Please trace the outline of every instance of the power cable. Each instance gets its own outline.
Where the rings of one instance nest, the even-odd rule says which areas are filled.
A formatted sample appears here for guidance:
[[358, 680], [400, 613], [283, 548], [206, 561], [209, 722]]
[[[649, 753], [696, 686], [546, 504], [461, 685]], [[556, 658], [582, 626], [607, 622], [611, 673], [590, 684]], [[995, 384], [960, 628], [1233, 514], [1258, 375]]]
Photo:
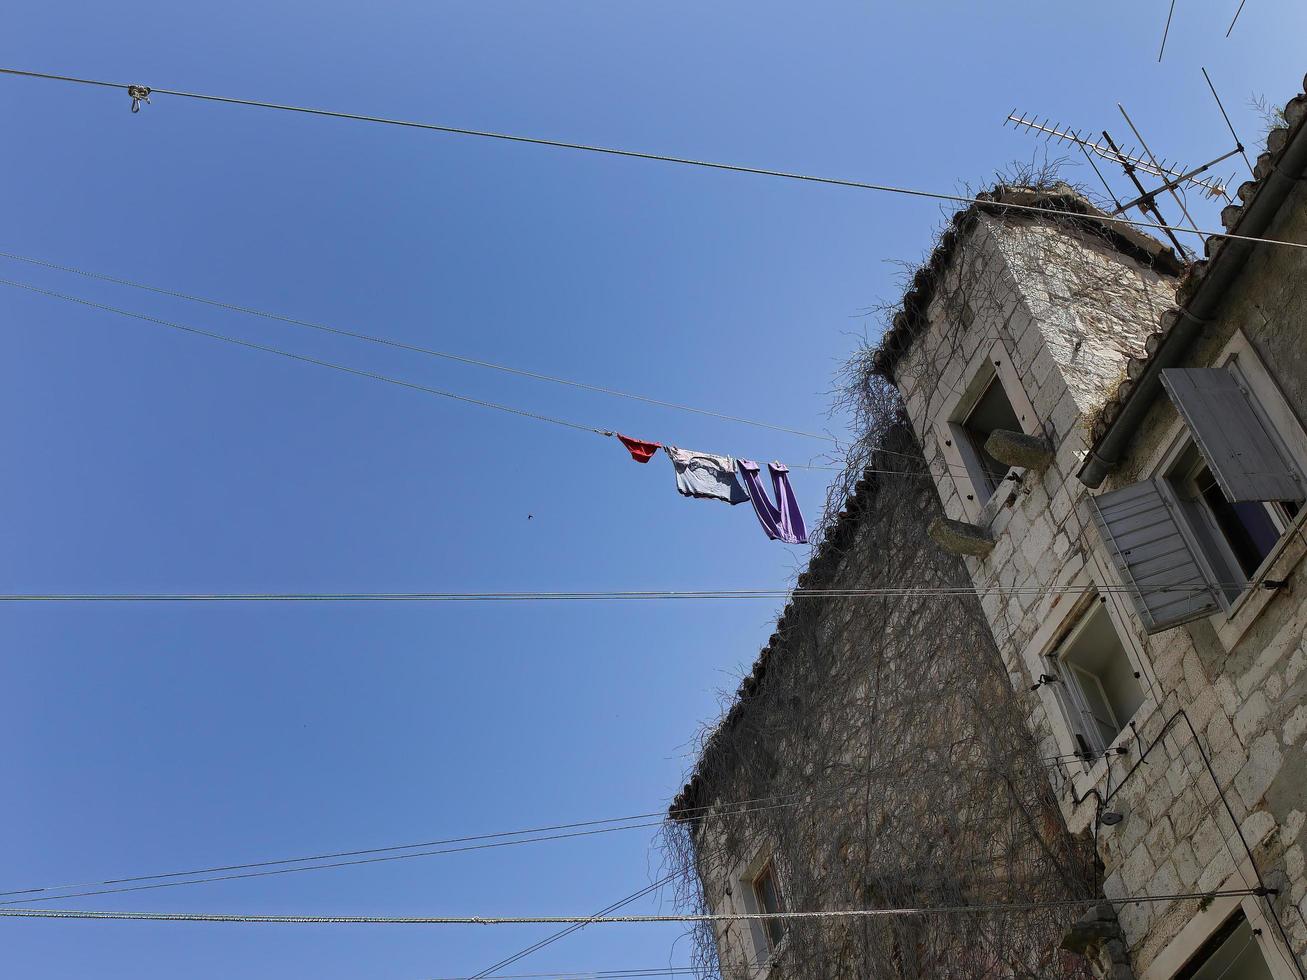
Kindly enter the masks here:
[[370, 372], [299, 354], [137, 312], [117, 308], [86, 299], [12, 280], [0, 279], [1, 284], [96, 309], [157, 324], [172, 329], [322, 367], [474, 405], [604, 436], [611, 436], [610, 431], [495, 403]]
[[[593, 828], [594, 824], [615, 823], [620, 825], [488, 842], [489, 838], [538, 833], [534, 831], [520, 831], [342, 852], [315, 856], [272, 860], [186, 871], [141, 875], [112, 879], [4, 891], [0, 895], [35, 895], [39, 896], [0, 901], [0, 906], [28, 905], [72, 898], [141, 891], [223, 881], [239, 880], [391, 862], [416, 858], [499, 848], [524, 844], [578, 838], [665, 825], [667, 818], [662, 810], [642, 816], [658, 816], [657, 820], [634, 822], [638, 817], [617, 818], [558, 825], [543, 830], [557, 830], [575, 827]], [[750, 815], [798, 805], [800, 801], [718, 811], [718, 806], [692, 808], [687, 812], [700, 811], [695, 817], [717, 819], [729, 816]], [[479, 842], [431, 850], [411, 850], [435, 845], [458, 844], [465, 841]], [[67, 892], [75, 888], [94, 888], [86, 891]], [[296, 867], [277, 867], [286, 864], [303, 865]], [[352, 858], [344, 861], [330, 860], [336, 858]], [[400, 850], [409, 853], [388, 853]], [[737, 804], [723, 804], [729, 808]]]
[[[1066, 216], [1069, 212], [1048, 207], [988, 201], [977, 198], [854, 180], [827, 177], [586, 144], [322, 109], [120, 83], [0, 67], [0, 74], [120, 89], [137, 101], [151, 95], [167, 95], [204, 101], [269, 109], [528, 144], [590, 152], [614, 156], [765, 176], [964, 204], [970, 206], [993, 206], [1012, 211]], [[1094, 215], [1093, 221], [1165, 231], [1220, 237], [1228, 239], [1306, 249], [1307, 244], [1239, 235], [1224, 231], [1203, 231], [1116, 216]]]
[[[505, 968], [550, 945], [584, 928], [584, 924], [573, 924], [497, 962], [473, 975], [467, 980], [484, 980], [496, 970]], [[601, 909], [597, 914], [601, 916], [610, 914], [658, 890], [675, 879], [676, 874], [672, 873], [642, 889]]]
[[255, 308], [150, 285], [11, 252], [0, 251], [0, 257], [88, 278], [226, 310], [259, 317], [370, 343], [489, 369], [532, 379], [642, 402], [671, 409], [829, 442], [839, 443], [835, 437], [666, 401], [643, 395], [517, 368], [453, 353], [410, 344], [387, 337], [367, 334]]
[[[961, 914], [1014, 914], [1057, 908], [1087, 907], [1108, 902], [1115, 905], [1147, 904], [1185, 900], [1209, 900], [1222, 897], [1244, 897], [1268, 894], [1263, 887], [1131, 896], [1115, 900], [1098, 897], [1009, 904], [989, 904], [799, 911], [786, 911], [771, 913], [712, 913], [615, 915], [604, 913], [588, 916], [409, 916], [309, 915], [46, 909], [0, 909], [0, 917], [288, 924], [486, 925], [572, 924], [579, 926], [598, 924], [722, 923], [777, 920], [798, 921], [908, 917]], [[670, 876], [644, 892], [663, 885], [674, 876]]]
[[[691, 966], [666, 966], [609, 970], [597, 970], [577, 972], [557, 971], [517, 974], [497, 974], [487, 975], [479, 980], [624, 980], [632, 978], [689, 975], [696, 975], [699, 971]], [[444, 977], [431, 980], [474, 980], [469, 977]]]
[[[9, 286], [52, 298], [166, 327], [183, 332], [321, 367], [469, 404], [607, 437], [615, 435], [612, 430], [595, 427], [427, 386], [285, 350], [138, 312], [120, 308], [26, 283], [0, 278], [0, 285]], [[843, 467], [806, 464], [791, 464], [792, 469], [823, 470], [839, 470]]]
[[[539, 601], [744, 600], [859, 598], [895, 598], [902, 599], [1000, 595], [1021, 595], [1028, 596], [1133, 593], [1130, 586], [1067, 586], [974, 588], [961, 586], [952, 588], [778, 589], [675, 591], [517, 592], [409, 593], [18, 593], [0, 594], [0, 602], [331, 602], [516, 602]], [[1205, 592], [1206, 586], [1172, 585], [1149, 587], [1152, 592], [1185, 594]]]

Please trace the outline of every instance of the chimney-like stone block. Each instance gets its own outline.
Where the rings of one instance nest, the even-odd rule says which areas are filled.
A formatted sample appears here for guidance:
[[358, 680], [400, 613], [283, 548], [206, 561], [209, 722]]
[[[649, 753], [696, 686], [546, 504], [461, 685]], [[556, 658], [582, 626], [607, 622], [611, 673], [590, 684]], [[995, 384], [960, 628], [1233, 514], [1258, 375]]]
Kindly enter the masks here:
[[1053, 450], [1046, 438], [1004, 429], [996, 429], [989, 436], [984, 446], [985, 452], [997, 460], [1010, 466], [1020, 467], [1037, 472], [1044, 470], [1053, 460]]
[[928, 535], [938, 546], [947, 552], [957, 555], [967, 555], [975, 557], [984, 557], [994, 548], [994, 541], [985, 529], [970, 523], [939, 517], [932, 522], [928, 529]]

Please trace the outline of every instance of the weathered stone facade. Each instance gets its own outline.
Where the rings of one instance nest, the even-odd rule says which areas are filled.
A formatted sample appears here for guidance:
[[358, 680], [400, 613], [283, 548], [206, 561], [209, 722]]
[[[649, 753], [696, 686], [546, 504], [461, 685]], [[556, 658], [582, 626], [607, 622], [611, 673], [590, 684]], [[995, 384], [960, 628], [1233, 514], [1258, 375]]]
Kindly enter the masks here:
[[[867, 611], [876, 598], [796, 599], [674, 811], [690, 822], [705, 904], [715, 911], [752, 911], [746, 886], [759, 852], [776, 862], [791, 908], [934, 907], [1104, 895], [1105, 906], [942, 922], [931, 917], [794, 926], [774, 965], [756, 960], [767, 938], [731, 923], [716, 935], [725, 977], [1055, 977], [1086, 970], [1116, 980], [1186, 978], [1232, 924], [1247, 920], [1238, 977], [1304, 980], [1307, 936], [1307, 504], [1279, 497], [1264, 546], [1249, 560], [1215, 540], [1226, 520], [1252, 521], [1213, 491], [1211, 448], [1194, 418], [1179, 414], [1154, 374], [1175, 369], [1229, 370], [1299, 481], [1307, 470], [1307, 249], [1211, 243], [1208, 263], [1186, 270], [1157, 242], [1108, 223], [1068, 189], [1003, 189], [960, 215], [916, 281], [878, 356], [877, 369], [899, 389], [912, 439], [899, 433], [898, 451], [923, 454], [937, 500], [863, 483], [800, 588], [908, 588], [891, 610]], [[1307, 97], [1297, 98], [1226, 224], [1240, 235], [1307, 242]], [[1132, 487], [1157, 496], [1205, 585], [1187, 577], [1157, 588], [1193, 610], [1176, 624], [1148, 607], [1141, 555], [1118, 543], [1105, 495]], [[731, 819], [693, 808], [789, 794], [835, 799], [822, 835], [801, 806]], [[953, 785], [909, 776], [908, 759], [965, 772]], [[911, 594], [960, 579], [976, 597]], [[1066, 876], [1042, 892], [1015, 881], [1032, 871]], [[1101, 662], [1082, 661], [1078, 637], [1092, 629]], [[1033, 204], [1064, 212], [1062, 217], [1033, 216], [1006, 205]], [[1214, 532], [1194, 516], [1205, 498], [1215, 514]], [[981, 774], [1012, 791], [988, 796]], [[1187, 502], [1181, 482], [1206, 473]], [[1029, 469], [995, 462], [1021, 452]], [[907, 469], [892, 453], [874, 465]]]
[[[791, 602], [729, 714], [709, 740], [694, 777], [672, 809], [690, 839], [683, 857], [701, 884], [705, 906], [721, 914], [760, 911], [752, 880], [770, 862], [776, 871], [784, 906], [793, 909], [941, 906], [1086, 898], [1096, 891], [1091, 842], [1068, 834], [1025, 716], [959, 561], [933, 547], [925, 531], [940, 505], [914, 439], [902, 420], [890, 429], [875, 468], [860, 484], [799, 584], [800, 590], [952, 589], [956, 596], [798, 597]], [[701, 938], [700, 955], [718, 954], [724, 980], [797, 978], [1018, 977], [1087, 980], [1084, 964], [1057, 946], [1082, 909], [1058, 908], [1014, 919], [969, 912], [943, 919], [902, 918], [791, 923], [776, 949], [757, 922], [732, 922]], [[704, 975], [718, 975], [716, 963], [707, 962]]]

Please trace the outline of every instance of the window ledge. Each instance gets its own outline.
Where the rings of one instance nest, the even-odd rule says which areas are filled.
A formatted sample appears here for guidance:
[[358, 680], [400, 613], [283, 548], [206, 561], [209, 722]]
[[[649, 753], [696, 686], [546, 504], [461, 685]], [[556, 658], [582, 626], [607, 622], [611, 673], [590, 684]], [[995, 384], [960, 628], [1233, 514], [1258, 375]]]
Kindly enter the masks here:
[[1232, 653], [1243, 637], [1277, 595], [1290, 589], [1269, 589], [1262, 586], [1268, 580], [1289, 579], [1307, 553], [1307, 546], [1304, 542], [1304, 527], [1307, 520], [1307, 507], [1304, 507], [1279, 542], [1269, 558], [1226, 612], [1217, 614], [1212, 617], [1214, 627], [1220, 641], [1227, 653]]

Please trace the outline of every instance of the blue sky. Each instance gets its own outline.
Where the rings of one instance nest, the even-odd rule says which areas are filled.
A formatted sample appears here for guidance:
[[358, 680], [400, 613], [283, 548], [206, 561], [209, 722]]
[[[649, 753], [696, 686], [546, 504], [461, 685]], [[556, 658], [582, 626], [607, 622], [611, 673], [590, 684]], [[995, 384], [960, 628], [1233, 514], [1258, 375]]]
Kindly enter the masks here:
[[[941, 216], [931, 202], [160, 97], [134, 117], [122, 92], [0, 77], [6, 171], [1, 249], [804, 430], [843, 429], [826, 415], [833, 372], [873, 322], [864, 311], [897, 295], [897, 262], [921, 257]], [[0, 890], [421, 840], [661, 809], [692, 764], [694, 739], [771, 632], [775, 603], [694, 604], [5, 606], [0, 612], [0, 702], [10, 750], [0, 755]], [[1084, 128], [1124, 130], [1114, 103], [1123, 101], [1159, 153], [1193, 163], [1224, 151], [1229, 139], [1198, 71], [1207, 65], [1250, 147], [1261, 132], [1249, 95], [1281, 103], [1300, 88], [1307, 9], [1291, 0], [1250, 0], [1231, 39], [1222, 37], [1236, 2], [1178, 2], [1164, 63], [1156, 60], [1167, 0], [1076, 4], [674, 2], [184, 3], [95, 4], [48, 0], [7, 11], [0, 61], [8, 66], [508, 131], [948, 191], [1037, 153], [1037, 143], [1000, 125], [1013, 107]], [[807, 553], [766, 541], [749, 510], [677, 497], [665, 458], [638, 467], [615, 442], [302, 365], [5, 288], [0, 290], [0, 403], [8, 478], [0, 482], [0, 592], [594, 590], [783, 587]], [[0, 963], [6, 976], [419, 978], [468, 975], [548, 933], [548, 928], [315, 927], [0, 921]], [[74, 900], [67, 907], [316, 914], [559, 914], [592, 912], [658, 876], [650, 830], [333, 871]], [[691, 448], [796, 463], [822, 460], [824, 443], [478, 370], [0, 261], [0, 275], [418, 382]], [[591, 928], [521, 963], [516, 971], [632, 968], [688, 961], [677, 926]], [[798, 471], [794, 490], [815, 518], [828, 473]]]

